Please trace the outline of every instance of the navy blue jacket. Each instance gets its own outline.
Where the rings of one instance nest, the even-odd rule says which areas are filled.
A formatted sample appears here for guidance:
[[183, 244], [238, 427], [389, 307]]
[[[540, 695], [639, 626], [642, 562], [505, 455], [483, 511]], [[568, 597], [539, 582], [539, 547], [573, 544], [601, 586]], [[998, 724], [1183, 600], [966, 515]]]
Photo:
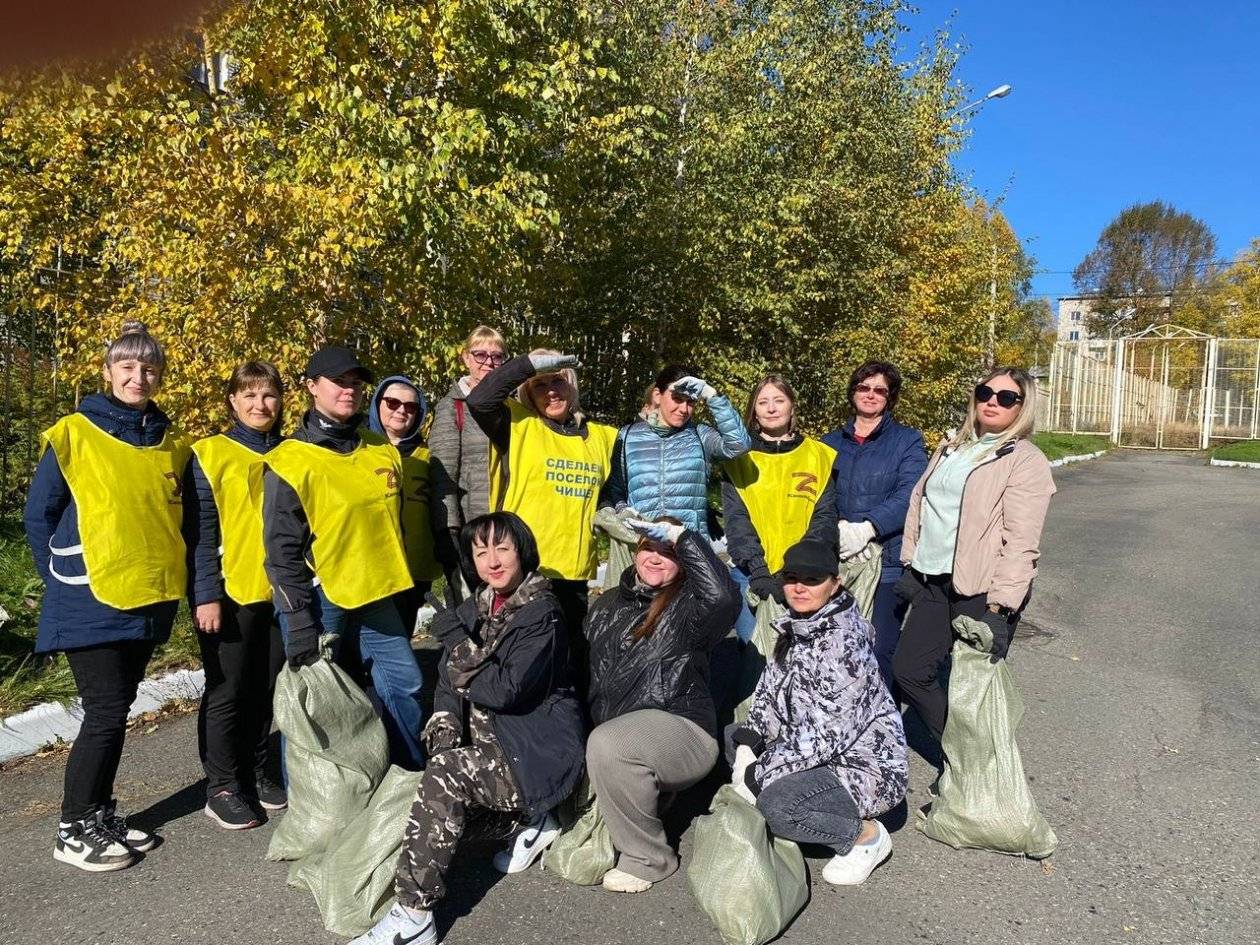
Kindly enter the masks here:
[[[192, 607], [226, 598], [219, 549], [221, 541], [218, 508], [211, 486], [197, 457], [193, 453], [185, 470], [183, 494], [185, 498], [183, 533], [188, 555], [189, 595]], [[284, 438], [277, 431], [280, 424], [278, 419], [270, 432], [259, 432], [237, 421], [224, 435], [258, 454], [266, 454]]]
[[886, 415], [861, 445], [854, 437], [854, 420], [850, 419], [844, 426], [824, 436], [822, 441], [836, 450], [834, 491], [839, 519], [851, 522], [869, 521], [876, 529], [876, 538], [883, 546], [881, 582], [897, 580], [902, 572], [900, 554], [903, 530], [911, 493], [927, 465], [926, 447], [921, 432], [897, 423], [890, 415]]
[[[38, 464], [28, 494], [24, 517], [25, 530], [37, 570], [46, 586], [34, 652], [45, 653], [83, 648], [107, 643], [131, 640], [167, 640], [179, 602], [166, 601], [131, 610], [119, 610], [97, 601], [87, 584], [67, 584], [56, 577], [73, 578], [87, 574], [81, 554], [56, 554], [54, 575], [51, 548], [69, 549], [81, 546], [76, 505], [53, 451], [47, 448]], [[121, 404], [103, 394], [92, 394], [84, 399], [77, 410], [101, 429], [126, 443], [137, 446], [152, 446], [160, 443], [171, 421], [152, 401], [143, 412]], [[137, 532], [136, 541], [143, 541], [143, 533]]]

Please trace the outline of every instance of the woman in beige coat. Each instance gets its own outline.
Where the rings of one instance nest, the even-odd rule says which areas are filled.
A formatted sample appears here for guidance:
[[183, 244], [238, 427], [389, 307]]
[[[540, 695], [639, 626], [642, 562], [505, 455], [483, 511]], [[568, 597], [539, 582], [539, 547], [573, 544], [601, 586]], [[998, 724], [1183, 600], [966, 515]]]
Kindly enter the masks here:
[[897, 590], [910, 605], [893, 659], [893, 672], [905, 698], [917, 711], [938, 741], [944, 731], [948, 695], [939, 683], [939, 673], [952, 648], [952, 620], [961, 614], [985, 622], [993, 632], [992, 660], [1004, 659], [1020, 615], [1030, 596], [1040, 551], [1040, 537], [1051, 495], [1055, 492], [1049, 461], [1031, 441], [1036, 410], [1035, 381], [1021, 368], [996, 367], [975, 387], [964, 425], [954, 437], [942, 442], [912, 493], [904, 531], [901, 559], [906, 569]]

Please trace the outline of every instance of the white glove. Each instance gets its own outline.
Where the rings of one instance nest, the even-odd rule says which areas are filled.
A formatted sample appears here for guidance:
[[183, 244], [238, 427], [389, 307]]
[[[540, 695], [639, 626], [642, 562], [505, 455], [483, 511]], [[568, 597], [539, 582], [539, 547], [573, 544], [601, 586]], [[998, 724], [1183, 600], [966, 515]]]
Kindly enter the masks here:
[[676, 543], [686, 529], [681, 525], [674, 525], [667, 522], [651, 522], [640, 519], [626, 519], [625, 523], [629, 528], [653, 541], [672, 545]]
[[869, 543], [853, 556], [855, 559], [862, 562], [869, 561], [876, 553], [873, 545]]
[[873, 525], [867, 521], [852, 523], [842, 520], [838, 524], [838, 532], [839, 556], [842, 561], [852, 557], [862, 550], [875, 536], [875, 530]]
[[668, 390], [682, 397], [693, 400], [707, 400], [717, 395], [716, 390], [704, 380], [688, 375], [676, 381], [669, 386]]
[[755, 806], [756, 800], [746, 783], [746, 772], [749, 766], [755, 762], [756, 758], [751, 748], [745, 745], [741, 745], [736, 748], [734, 763], [732, 767], [732, 777], [731, 784], [738, 795], [750, 804]]
[[581, 366], [577, 357], [572, 355], [559, 354], [561, 355], [530, 355], [529, 360], [536, 374], [554, 373], [565, 368], [577, 368]]

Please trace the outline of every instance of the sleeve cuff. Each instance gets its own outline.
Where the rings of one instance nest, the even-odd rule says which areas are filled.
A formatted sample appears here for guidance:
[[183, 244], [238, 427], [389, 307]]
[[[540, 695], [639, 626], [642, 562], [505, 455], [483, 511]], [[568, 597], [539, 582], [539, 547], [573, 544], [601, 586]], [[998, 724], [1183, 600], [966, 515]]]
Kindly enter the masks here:
[[761, 755], [765, 749], [765, 740], [758, 732], [745, 726], [740, 726], [731, 736], [733, 744], [749, 747], [755, 755]]

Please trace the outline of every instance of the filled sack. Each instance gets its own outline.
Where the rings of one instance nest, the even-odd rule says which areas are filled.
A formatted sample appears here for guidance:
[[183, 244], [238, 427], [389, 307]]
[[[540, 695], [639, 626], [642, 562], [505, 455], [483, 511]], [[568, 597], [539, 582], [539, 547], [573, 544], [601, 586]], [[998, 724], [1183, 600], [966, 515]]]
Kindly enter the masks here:
[[868, 621], [872, 619], [875, 595], [882, 575], [882, 546], [877, 542], [872, 542], [869, 546], [874, 552], [868, 560], [860, 560], [856, 556], [840, 563], [839, 576], [843, 585], [855, 599], [860, 613]]
[[560, 806], [558, 813], [563, 830], [542, 855], [543, 868], [554, 872], [567, 881], [580, 886], [598, 885], [605, 875], [615, 864], [615, 852], [607, 826], [600, 815], [593, 788], [588, 777], [584, 775], [573, 795]]

